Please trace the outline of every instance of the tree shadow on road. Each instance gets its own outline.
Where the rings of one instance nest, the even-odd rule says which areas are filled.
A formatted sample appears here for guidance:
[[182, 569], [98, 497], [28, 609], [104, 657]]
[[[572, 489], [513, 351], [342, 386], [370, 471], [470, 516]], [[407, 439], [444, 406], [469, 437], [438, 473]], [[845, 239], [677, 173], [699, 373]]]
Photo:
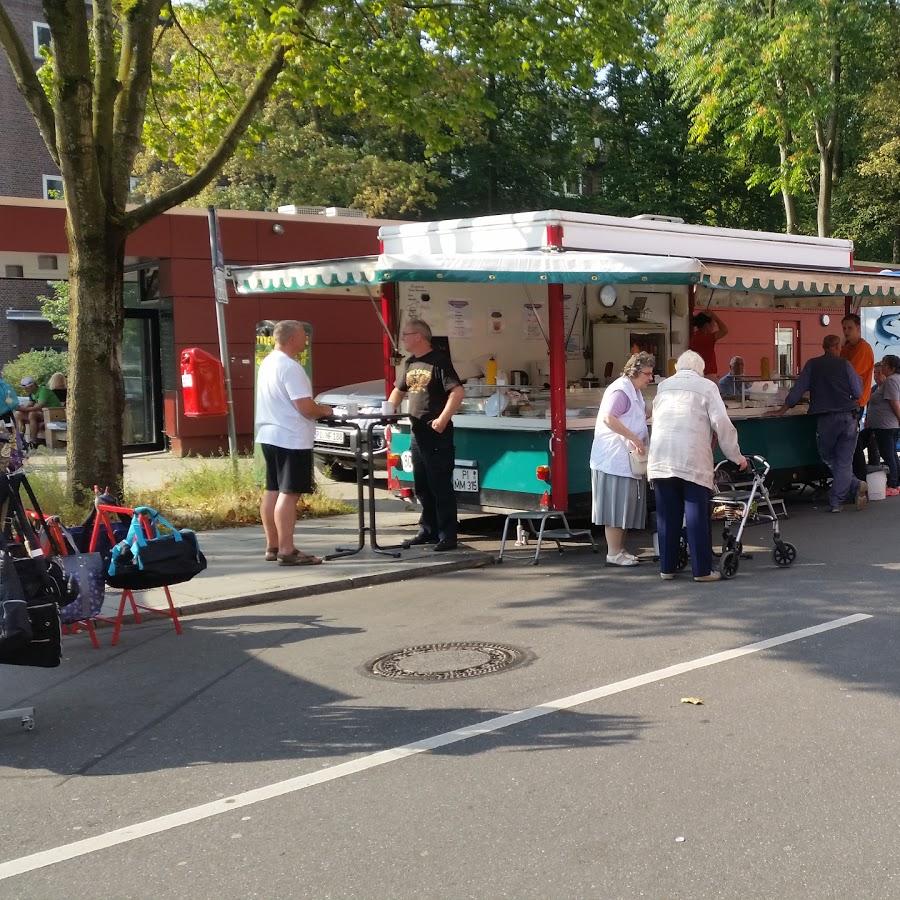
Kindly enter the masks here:
[[[73, 646], [63, 668], [41, 672], [31, 693], [11, 702], [36, 704], [40, 728], [30, 733], [0, 735], [1, 763], [13, 770], [53, 772], [67, 780], [79, 776], [95, 777], [173, 770], [224, 763], [339, 759], [377, 751], [479, 723], [510, 711], [471, 706], [439, 706], [417, 709], [393, 704], [361, 704], [355, 696], [304, 678], [304, 658], [296, 653], [296, 644], [320, 638], [331, 638], [334, 653], [340, 653], [340, 638], [361, 633], [364, 629], [332, 626], [318, 616], [240, 615], [185, 621], [185, 635], [176, 638], [167, 625], [153, 624], [129, 631], [120, 652], [100, 658], [86, 643]], [[433, 751], [462, 755], [499, 747], [527, 751], [603, 746], [636, 740], [647, 725], [640, 717], [568, 711], [551, 715]], [[18, 682], [24, 687], [30, 679], [19, 677]]]

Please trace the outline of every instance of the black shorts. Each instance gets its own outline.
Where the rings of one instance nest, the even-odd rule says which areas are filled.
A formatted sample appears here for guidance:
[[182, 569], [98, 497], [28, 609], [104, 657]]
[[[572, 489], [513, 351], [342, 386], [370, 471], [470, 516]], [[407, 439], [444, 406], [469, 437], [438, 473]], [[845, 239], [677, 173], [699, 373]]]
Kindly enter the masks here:
[[266, 490], [294, 494], [308, 494], [314, 492], [313, 463], [313, 451], [309, 449], [288, 449], [262, 443], [260, 445], [266, 465], [266, 477], [265, 486]]

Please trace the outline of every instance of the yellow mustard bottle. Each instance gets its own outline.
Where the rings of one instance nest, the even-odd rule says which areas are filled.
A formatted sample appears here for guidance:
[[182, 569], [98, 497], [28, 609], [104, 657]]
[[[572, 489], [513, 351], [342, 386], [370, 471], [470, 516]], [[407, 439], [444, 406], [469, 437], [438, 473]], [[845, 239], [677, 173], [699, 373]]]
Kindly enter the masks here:
[[497, 370], [498, 368], [496, 358], [492, 356], [487, 361], [485, 372], [485, 383], [489, 385], [495, 385], [497, 378]]

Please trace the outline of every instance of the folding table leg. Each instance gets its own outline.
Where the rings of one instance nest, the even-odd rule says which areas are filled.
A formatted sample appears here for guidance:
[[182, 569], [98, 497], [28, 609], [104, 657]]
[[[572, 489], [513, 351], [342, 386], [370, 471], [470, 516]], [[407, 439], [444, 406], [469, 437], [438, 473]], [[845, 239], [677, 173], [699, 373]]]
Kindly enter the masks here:
[[537, 565], [542, 544], [543, 536], [548, 516], [544, 516], [541, 520], [540, 526], [537, 539], [537, 544], [535, 554], [532, 565]]
[[182, 635], [182, 628], [178, 614], [173, 602], [170, 591], [168, 586], [164, 586], [164, 590], [166, 595], [169, 610], [168, 617], [172, 619], [173, 625], [177, 635]]
[[118, 610], [114, 621], [114, 628], [110, 646], [116, 646], [119, 640], [124, 618], [126, 601], [130, 601], [136, 622], [140, 624], [140, 616], [137, 610], [132, 592], [127, 588], [122, 590]]
[[100, 649], [100, 643], [97, 637], [95, 628], [91, 620], [80, 620], [68, 625], [63, 625], [63, 634], [70, 635], [77, 634], [83, 630], [87, 632], [94, 649]]
[[507, 534], [511, 518], [511, 517], [507, 515], [504, 525], [497, 561], [502, 562], [506, 542], [507, 538]]

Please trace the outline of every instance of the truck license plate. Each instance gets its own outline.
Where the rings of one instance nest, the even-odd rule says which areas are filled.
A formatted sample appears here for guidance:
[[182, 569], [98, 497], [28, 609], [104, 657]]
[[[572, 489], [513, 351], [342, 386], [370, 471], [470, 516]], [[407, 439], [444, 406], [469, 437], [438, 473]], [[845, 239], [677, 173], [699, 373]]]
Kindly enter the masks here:
[[315, 442], [343, 445], [345, 441], [345, 433], [339, 430], [320, 428], [315, 429]]
[[462, 468], [456, 467], [453, 472], [453, 485], [454, 491], [470, 493], [479, 493], [478, 468]]

